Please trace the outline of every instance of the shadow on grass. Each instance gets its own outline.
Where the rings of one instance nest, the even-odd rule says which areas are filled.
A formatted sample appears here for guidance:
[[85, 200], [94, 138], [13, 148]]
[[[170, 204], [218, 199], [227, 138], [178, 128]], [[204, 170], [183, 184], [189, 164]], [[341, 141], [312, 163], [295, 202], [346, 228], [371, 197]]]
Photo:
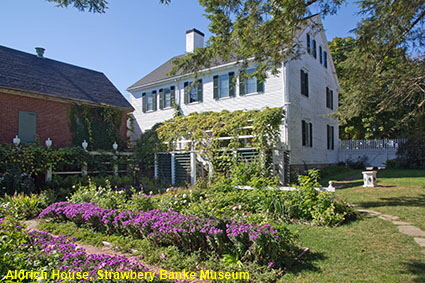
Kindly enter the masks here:
[[337, 182], [334, 183], [334, 187], [338, 190], [349, 189], [349, 188], [358, 187], [363, 185], [363, 181], [355, 180], [351, 181], [347, 181]]
[[425, 177], [425, 172], [424, 170], [410, 169], [384, 169], [386, 170], [378, 171], [377, 178], [418, 178]]
[[403, 263], [406, 267], [409, 273], [414, 274], [416, 277], [413, 282], [421, 282], [421, 283], [425, 282], [425, 263], [418, 260], [411, 260]]
[[412, 197], [404, 196], [406, 197], [381, 198], [378, 201], [362, 202], [357, 203], [359, 206], [367, 208], [375, 207], [390, 206], [425, 206], [425, 194], [423, 194], [418, 196]]
[[291, 264], [288, 268], [287, 273], [296, 275], [298, 273], [306, 271], [318, 272], [322, 271], [316, 266], [315, 267], [315, 262], [324, 260], [326, 258], [323, 253], [315, 252], [313, 252], [310, 250], [302, 257], [296, 261]]

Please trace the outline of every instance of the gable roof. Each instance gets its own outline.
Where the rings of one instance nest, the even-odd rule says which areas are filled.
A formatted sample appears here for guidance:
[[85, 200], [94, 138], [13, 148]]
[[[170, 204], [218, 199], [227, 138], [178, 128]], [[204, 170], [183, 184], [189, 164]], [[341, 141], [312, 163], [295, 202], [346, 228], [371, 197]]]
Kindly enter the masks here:
[[[182, 71], [178, 70], [176, 74], [172, 76], [168, 74], [171, 70], [173, 66], [173, 60], [177, 58], [181, 58], [185, 56], [184, 54], [173, 57], [166, 62], [158, 67], [138, 81], [129, 87], [128, 86], [127, 91], [133, 91], [139, 88], [152, 83], [160, 82], [160, 81], [183, 75]], [[236, 56], [232, 54], [231, 59], [226, 61], [221, 58], [215, 58], [213, 62], [211, 62], [210, 67], [214, 67], [222, 65], [228, 63], [237, 62]], [[321, 26], [320, 15], [321, 14], [317, 13], [306, 17], [303, 19], [310, 20], [319, 19], [319, 23]], [[306, 25], [300, 29], [295, 37], [297, 38], [308, 25]]]
[[0, 44], [0, 87], [22, 91], [26, 91], [58, 98], [76, 100], [84, 103], [100, 103], [129, 110], [133, 109], [131, 105], [103, 73], [69, 64], [38, 56], [2, 46]]

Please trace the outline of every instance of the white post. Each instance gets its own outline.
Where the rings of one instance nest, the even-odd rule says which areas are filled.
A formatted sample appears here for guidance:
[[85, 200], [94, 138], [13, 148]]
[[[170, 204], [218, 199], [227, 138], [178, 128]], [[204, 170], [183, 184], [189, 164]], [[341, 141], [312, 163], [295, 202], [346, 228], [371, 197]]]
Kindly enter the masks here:
[[174, 185], [175, 183], [175, 154], [173, 153], [171, 153], [171, 184]]
[[154, 156], [154, 178], [157, 179], [158, 179], [158, 153], [155, 153]]
[[85, 162], [84, 161], [81, 168], [82, 174], [82, 176], [86, 176], [88, 174], [87, 163]]
[[45, 178], [46, 183], [47, 182], [52, 180], [52, 167], [51, 164], [47, 170]]
[[194, 185], [196, 182], [196, 173], [197, 175], [196, 168], [196, 154], [198, 154], [194, 151], [191, 151], [190, 153], [190, 157], [191, 175], [191, 185]]
[[[114, 164], [113, 168], [113, 172], [115, 176], [118, 176], [118, 164]], [[114, 154], [113, 158], [115, 162], [118, 158], [118, 156]]]

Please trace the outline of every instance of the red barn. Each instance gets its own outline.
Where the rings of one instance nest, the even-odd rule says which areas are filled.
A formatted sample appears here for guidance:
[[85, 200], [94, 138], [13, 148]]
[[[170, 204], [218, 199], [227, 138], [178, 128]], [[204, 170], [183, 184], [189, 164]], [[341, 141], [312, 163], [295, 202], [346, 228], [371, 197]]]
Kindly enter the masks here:
[[13, 138], [18, 134], [23, 143], [34, 142], [37, 138], [42, 142], [48, 138], [52, 139], [55, 146], [71, 146], [73, 137], [68, 119], [68, 113], [73, 105], [90, 105], [94, 106], [107, 105], [124, 111], [120, 130], [121, 136], [126, 141], [127, 130], [126, 123], [127, 113], [134, 111], [130, 104], [103, 73], [49, 59], [44, 57], [44, 49], [37, 47], [37, 56], [5, 47], [0, 45], [0, 143], [11, 143]]

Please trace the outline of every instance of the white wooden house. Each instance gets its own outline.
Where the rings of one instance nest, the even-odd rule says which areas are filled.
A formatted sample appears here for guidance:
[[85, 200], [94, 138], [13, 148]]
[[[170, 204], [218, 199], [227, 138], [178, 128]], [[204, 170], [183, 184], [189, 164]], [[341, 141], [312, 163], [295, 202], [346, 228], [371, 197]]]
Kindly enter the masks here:
[[[335, 112], [338, 106], [338, 81], [321, 21], [320, 16], [310, 18], [315, 27], [308, 27], [301, 31], [298, 39], [304, 51], [300, 58], [283, 63], [277, 75], [271, 75], [261, 84], [254, 78], [250, 79], [243, 83], [237, 82], [233, 91], [229, 86], [233, 78], [240, 68], [235, 62], [219, 64], [200, 73], [197, 84], [185, 93], [185, 89], [193, 83], [193, 77], [189, 74], [171, 76], [167, 75], [172, 66], [171, 59], [132, 85], [127, 89], [131, 94], [131, 104], [135, 108], [134, 115], [139, 128], [137, 135], [150, 128], [157, 123], [172, 118], [174, 111], [171, 104], [172, 98], [179, 105], [184, 115], [194, 112], [213, 111], [262, 109], [266, 107], [282, 107], [285, 111], [285, 117], [281, 127], [281, 140], [289, 154], [289, 162], [292, 168], [299, 170], [314, 167], [322, 167], [337, 163], [338, 153], [338, 120], [330, 118], [329, 114]], [[204, 34], [196, 29], [186, 31], [186, 52], [192, 52], [197, 48], [203, 48]], [[253, 64], [247, 71], [255, 69]]]

